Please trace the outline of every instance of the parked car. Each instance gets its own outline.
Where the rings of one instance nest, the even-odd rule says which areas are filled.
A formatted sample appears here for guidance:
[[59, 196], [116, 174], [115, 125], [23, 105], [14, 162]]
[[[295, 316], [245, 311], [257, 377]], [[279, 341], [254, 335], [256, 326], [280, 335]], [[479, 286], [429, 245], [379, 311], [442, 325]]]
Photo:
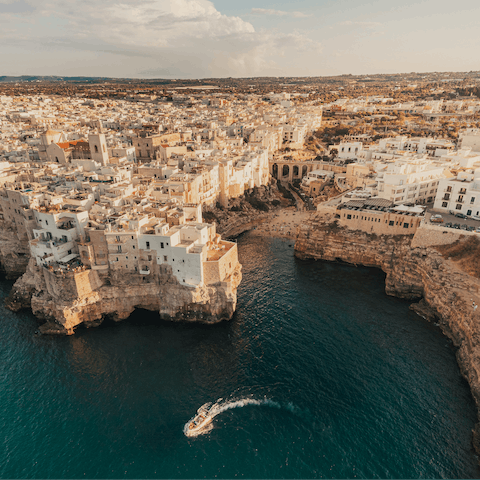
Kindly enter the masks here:
[[468, 217], [464, 214], [460, 213], [456, 213], [455, 216], [455, 217], [465, 219]]
[[452, 228], [459, 229], [460, 229], [460, 224], [453, 224]]
[[460, 229], [465, 230], [467, 230], [467, 225], [466, 224], [462, 224], [460, 227]]
[[438, 215], [432, 215], [430, 218], [430, 222], [435, 223], [443, 223], [444, 221], [442, 215], [436, 214]]
[[480, 216], [478, 215], [472, 215], [471, 218], [475, 220], [480, 220]]
[[445, 225], [445, 227], [451, 228], [453, 225], [451, 222], [447, 222]]
[[471, 232], [475, 230], [475, 227], [473, 226], [468, 226], [467, 229], [467, 231]]
[[476, 233], [480, 233], [480, 227], [477, 227], [475, 231]]

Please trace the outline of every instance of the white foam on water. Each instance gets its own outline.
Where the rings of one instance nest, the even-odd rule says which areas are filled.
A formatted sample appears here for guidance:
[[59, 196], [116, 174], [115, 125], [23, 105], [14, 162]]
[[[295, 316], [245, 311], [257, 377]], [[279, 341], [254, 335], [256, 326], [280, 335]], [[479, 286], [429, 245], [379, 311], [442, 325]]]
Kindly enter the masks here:
[[[237, 400], [226, 401], [225, 403], [221, 403], [223, 399], [221, 398], [214, 403], [208, 402], [203, 405], [197, 410], [197, 414], [208, 413], [208, 417], [212, 419], [225, 411], [250, 405], [267, 406], [280, 409], [283, 408], [281, 404], [270, 399], [261, 399], [245, 398]], [[194, 432], [190, 432], [189, 427], [190, 423], [192, 422], [196, 415], [185, 424], [183, 431], [185, 435], [189, 437], [194, 437], [208, 433], [213, 429], [213, 425], [211, 422], [203, 428]], [[293, 404], [289, 403], [286, 408], [293, 413], [296, 408]]]

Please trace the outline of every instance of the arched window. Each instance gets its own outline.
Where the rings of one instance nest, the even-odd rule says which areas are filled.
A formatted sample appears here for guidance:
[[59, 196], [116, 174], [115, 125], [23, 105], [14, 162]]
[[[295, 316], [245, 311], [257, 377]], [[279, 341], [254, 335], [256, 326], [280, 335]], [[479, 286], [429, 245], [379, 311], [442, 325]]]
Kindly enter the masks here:
[[98, 153], [98, 146], [96, 145], [94, 146], [95, 150], [95, 153]]

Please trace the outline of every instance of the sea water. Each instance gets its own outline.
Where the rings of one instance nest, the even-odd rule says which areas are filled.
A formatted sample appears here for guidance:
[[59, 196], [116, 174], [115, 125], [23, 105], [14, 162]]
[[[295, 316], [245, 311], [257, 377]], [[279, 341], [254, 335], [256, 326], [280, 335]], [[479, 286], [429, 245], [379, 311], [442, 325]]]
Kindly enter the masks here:
[[[238, 308], [232, 321], [210, 326], [161, 322], [153, 312], [136, 311], [129, 319], [117, 324], [107, 321], [99, 329], [80, 329], [71, 337], [36, 336], [37, 321], [29, 312], [13, 313], [0, 306], [0, 478], [460, 478], [478, 478], [480, 472], [471, 445], [471, 431], [475, 422], [475, 406], [467, 385], [460, 374], [451, 342], [434, 326], [408, 310], [410, 303], [384, 295], [384, 275], [378, 270], [294, 259], [292, 242], [276, 239], [263, 239], [247, 234], [237, 242], [244, 275], [238, 291]], [[199, 435], [187, 436], [184, 427], [203, 405], [215, 415], [209, 427]], [[0, 283], [1, 302], [8, 293], [10, 283]]]

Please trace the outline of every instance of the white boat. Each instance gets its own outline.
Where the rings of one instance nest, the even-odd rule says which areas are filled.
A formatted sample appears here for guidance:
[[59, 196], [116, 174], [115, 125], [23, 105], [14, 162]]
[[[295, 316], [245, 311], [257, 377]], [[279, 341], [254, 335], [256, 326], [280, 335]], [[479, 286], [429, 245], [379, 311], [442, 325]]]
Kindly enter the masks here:
[[201, 413], [197, 415], [196, 415], [189, 425], [188, 428], [189, 433], [194, 433], [201, 430], [202, 429], [212, 422], [213, 418], [213, 417], [208, 415], [208, 413]]

